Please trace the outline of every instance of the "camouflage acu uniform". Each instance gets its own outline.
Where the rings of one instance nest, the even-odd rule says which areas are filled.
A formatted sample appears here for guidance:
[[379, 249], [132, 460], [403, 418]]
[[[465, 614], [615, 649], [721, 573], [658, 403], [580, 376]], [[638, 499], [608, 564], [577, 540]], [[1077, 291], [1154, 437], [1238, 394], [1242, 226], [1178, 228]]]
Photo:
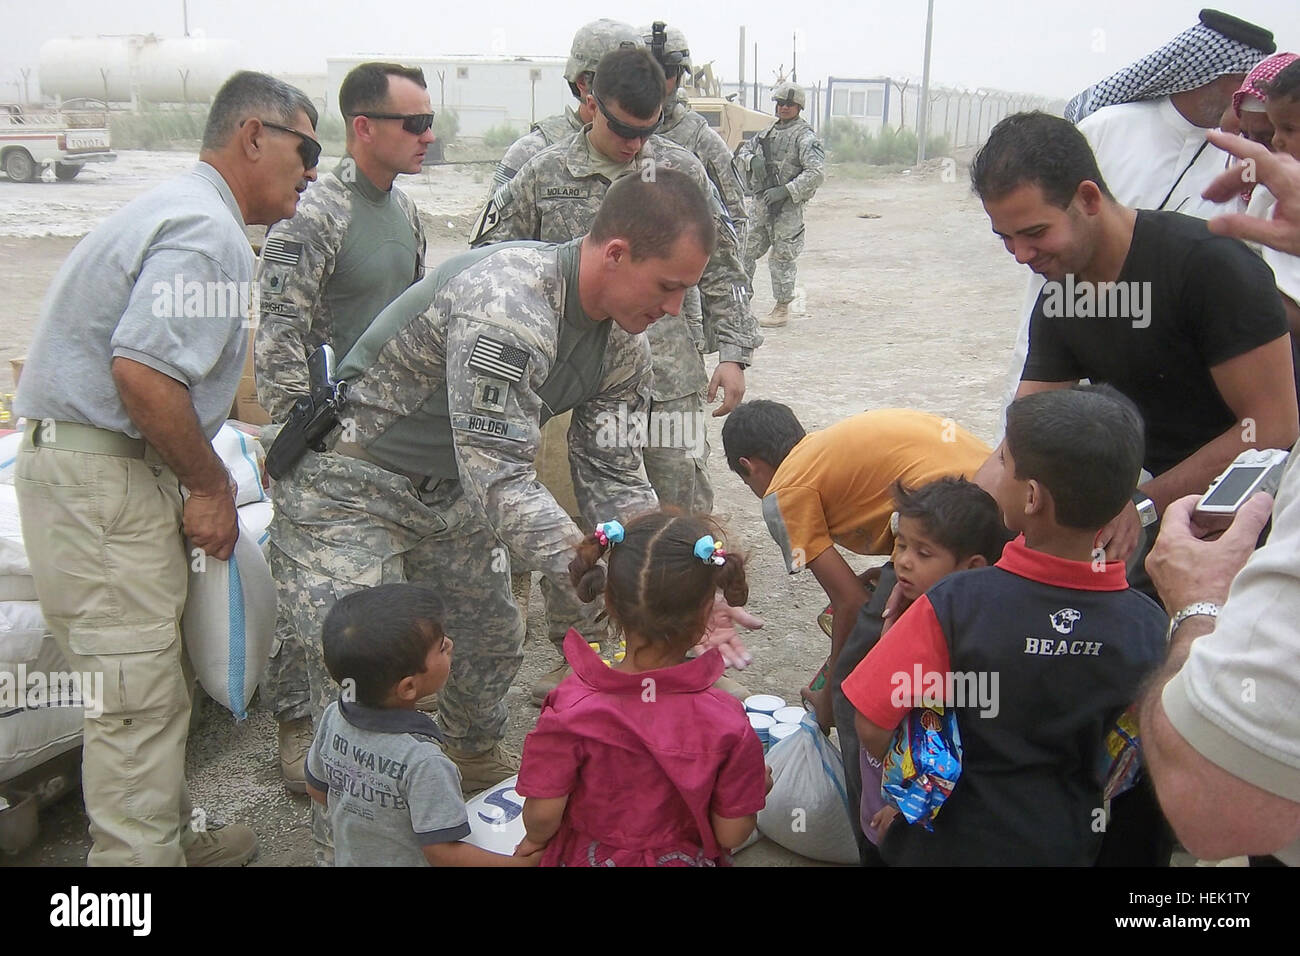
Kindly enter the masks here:
[[[708, 513], [712, 506], [712, 490], [707, 478], [704, 392], [708, 382], [703, 359], [705, 344], [704, 327], [683, 315], [663, 318], [647, 331], [654, 363], [652, 439], [669, 431], [660, 423], [681, 422], [687, 427], [686, 447], [646, 447], [646, 472], [664, 504]], [[526, 163], [517, 176], [495, 194], [482, 213], [471, 244], [476, 246], [511, 239], [565, 240], [587, 234], [611, 181], [596, 168], [585, 130], [545, 150]], [[658, 165], [689, 173], [713, 203], [719, 241], [699, 283], [706, 319], [716, 331], [720, 361], [731, 361], [747, 367], [761, 338], [748, 307], [748, 287], [740, 264], [737, 232], [701, 162], [685, 149], [657, 135], [650, 137], [621, 174], [651, 176]]]
[[640, 475], [641, 451], [610, 432], [619, 411], [644, 414], [649, 405], [650, 359], [644, 336], [629, 336], [610, 321], [593, 321], [583, 313], [577, 296], [578, 246], [577, 242], [558, 247], [526, 242], [473, 251], [449, 260], [404, 293], [375, 320], [339, 369], [353, 382], [341, 442], [332, 453], [308, 453], [277, 486], [289, 507], [278, 509], [270, 526], [275, 578], [290, 581], [296, 631], [315, 643], [309, 671], [316, 714], [340, 692], [323, 670], [318, 643], [323, 619], [336, 598], [362, 587], [402, 580], [426, 583], [444, 597], [444, 627], [457, 643], [450, 679], [439, 695], [439, 715], [450, 749], [467, 755], [489, 750], [503, 735], [506, 718], [504, 698], [522, 658], [523, 626], [510, 592], [511, 565], [541, 572], [579, 618], [579, 604], [566, 568], [580, 534], [574, 523], [536, 481], [534, 462], [540, 424], [553, 414], [573, 409], [569, 455], [578, 499], [585, 513], [628, 516], [658, 506], [653, 492]]
[[[810, 125], [801, 117], [776, 123], [741, 146], [736, 157], [742, 178], [752, 195], [747, 240], [744, 249], [744, 268], [751, 282], [757, 260], [771, 249], [769, 266], [776, 303], [788, 303], [794, 298], [797, 260], [804, 246], [803, 208], [824, 180], [825, 153], [823, 145]], [[763, 200], [763, 189], [782, 185], [789, 190], [790, 198], [771, 208]], [[750, 161], [755, 154], [763, 155], [767, 170], [766, 181], [760, 182], [750, 172]]]
[[[268, 234], [259, 266], [260, 321], [255, 341], [255, 369], [259, 401], [274, 421], [283, 423], [297, 395], [308, 390], [307, 358], [320, 344], [330, 343], [340, 356], [348, 350], [376, 314], [423, 274], [426, 242], [415, 204], [396, 187], [387, 193], [370, 183], [347, 155], [333, 171], [321, 177], [303, 196], [295, 216], [274, 226]], [[308, 660], [295, 634], [285, 607], [296, 598], [287, 592], [284, 580], [279, 582], [276, 642], [262, 689], [266, 703], [282, 723], [310, 715]], [[294, 502], [271, 490], [276, 510], [293, 508]]]
[[572, 107], [566, 107], [565, 112], [542, 120], [532, 126], [530, 131], [515, 141], [507, 150], [495, 169], [492, 187], [493, 193], [513, 178], [527, 161], [546, 148], [582, 129], [584, 125]]
[[[700, 160], [733, 222], [737, 235], [737, 249], [744, 250], [747, 231], [747, 215], [741, 183], [735, 169], [731, 152], [722, 138], [699, 113], [691, 109], [681, 91], [675, 91], [665, 104], [663, 124], [657, 133], [688, 150]], [[704, 322], [698, 288], [693, 288], [687, 295], [682, 311], [691, 323], [703, 324], [706, 352], [717, 351], [716, 332], [712, 322]]]

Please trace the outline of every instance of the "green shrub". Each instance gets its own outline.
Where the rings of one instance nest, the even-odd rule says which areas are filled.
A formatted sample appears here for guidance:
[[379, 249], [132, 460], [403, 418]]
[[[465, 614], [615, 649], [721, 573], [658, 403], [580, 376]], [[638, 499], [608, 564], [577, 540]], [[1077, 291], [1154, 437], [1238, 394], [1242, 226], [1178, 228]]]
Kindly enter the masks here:
[[115, 148], [130, 149], [162, 150], [176, 148], [196, 148], [201, 141], [207, 117], [206, 106], [187, 109], [163, 110], [145, 103], [137, 113], [109, 113], [110, 140]]
[[346, 147], [346, 126], [342, 117], [335, 113], [331, 113], [319, 119], [316, 129], [317, 138], [322, 144], [326, 153], [333, 155], [342, 155]]
[[952, 148], [946, 136], [942, 135], [934, 135], [927, 138], [926, 154], [927, 158], [943, 157], [952, 155]]
[[485, 130], [483, 137], [483, 144], [494, 149], [505, 149], [516, 141], [521, 134], [508, 123], [503, 123]]
[[[884, 126], [875, 136], [859, 124], [843, 118], [833, 120], [825, 132], [825, 139], [833, 163], [865, 163], [890, 166], [913, 166], [917, 157], [917, 134], [912, 130]], [[927, 139], [927, 157], [951, 155], [951, 148], [945, 136], [937, 135]]]
[[436, 114], [432, 128], [436, 137], [444, 146], [452, 144], [456, 141], [459, 128], [458, 114], [452, 109], [435, 110]]
[[917, 138], [915, 132], [909, 129], [898, 130], [892, 127], [884, 126], [875, 140], [870, 151], [869, 162], [880, 165], [911, 165], [916, 162], [917, 148]]
[[826, 132], [825, 140], [834, 162], [865, 161], [872, 136], [865, 128], [847, 119], [833, 119]]

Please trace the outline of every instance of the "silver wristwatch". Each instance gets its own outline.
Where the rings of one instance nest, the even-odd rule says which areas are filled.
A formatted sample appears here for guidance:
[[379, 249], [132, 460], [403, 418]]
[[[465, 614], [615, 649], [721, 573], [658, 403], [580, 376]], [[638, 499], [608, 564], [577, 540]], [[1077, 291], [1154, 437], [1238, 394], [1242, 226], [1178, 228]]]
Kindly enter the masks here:
[[1134, 493], [1132, 499], [1137, 509], [1142, 527], [1146, 528], [1156, 523], [1159, 517], [1155, 503], [1151, 498], [1139, 491]]
[[1194, 616], [1207, 616], [1215, 619], [1219, 615], [1220, 607], [1216, 603], [1202, 601], [1191, 604], [1178, 611], [1171, 619], [1168, 633], [1171, 638], [1179, 626], [1187, 619]]

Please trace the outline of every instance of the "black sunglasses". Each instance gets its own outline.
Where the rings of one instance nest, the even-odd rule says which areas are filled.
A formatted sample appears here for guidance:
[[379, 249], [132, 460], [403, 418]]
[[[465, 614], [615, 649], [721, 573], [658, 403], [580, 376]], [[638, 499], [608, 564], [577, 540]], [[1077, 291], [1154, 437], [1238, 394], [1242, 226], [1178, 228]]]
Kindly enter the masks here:
[[[315, 139], [293, 128], [263, 120], [259, 120], [263, 126], [293, 134], [299, 138], [298, 152], [303, 162], [305, 171], [313, 170], [317, 166], [322, 149], [322, 145]], [[241, 121], [241, 127], [247, 121]]]
[[617, 136], [624, 139], [647, 139], [659, 129], [663, 122], [662, 110], [654, 123], [649, 126], [641, 127], [629, 125], [614, 118], [599, 97], [593, 91], [592, 95], [600, 111], [604, 116], [611, 131]]
[[401, 120], [403, 129], [407, 132], [417, 136], [421, 135], [432, 127], [435, 116], [434, 112], [416, 114], [401, 114], [381, 112], [360, 111], [349, 115], [354, 116], [361, 116], [371, 119], [388, 119]]

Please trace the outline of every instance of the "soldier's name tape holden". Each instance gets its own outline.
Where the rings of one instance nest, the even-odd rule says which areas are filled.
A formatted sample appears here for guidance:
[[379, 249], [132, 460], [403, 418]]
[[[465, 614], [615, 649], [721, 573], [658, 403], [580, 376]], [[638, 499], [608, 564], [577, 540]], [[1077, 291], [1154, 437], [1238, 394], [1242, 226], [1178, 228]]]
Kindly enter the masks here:
[[528, 436], [528, 428], [523, 425], [488, 416], [459, 413], [452, 413], [450, 417], [452, 427], [457, 430], [482, 433], [517, 442], [525, 442]]

